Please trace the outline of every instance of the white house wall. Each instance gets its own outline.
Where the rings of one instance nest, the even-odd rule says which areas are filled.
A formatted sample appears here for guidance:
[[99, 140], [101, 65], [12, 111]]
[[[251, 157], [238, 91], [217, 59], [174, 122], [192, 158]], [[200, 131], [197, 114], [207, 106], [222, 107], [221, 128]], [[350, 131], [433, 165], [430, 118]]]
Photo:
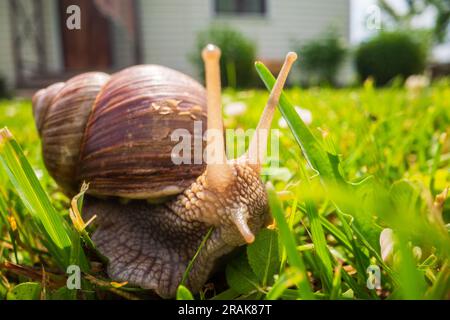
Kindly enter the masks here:
[[166, 1], [168, 0], [139, 0], [143, 59], [145, 63], [152, 63], [164, 65], [192, 75], [193, 75], [193, 69], [190, 64], [187, 57], [188, 53], [192, 51], [198, 31], [205, 28], [210, 23], [210, 12], [211, 10], [210, 1], [206, 0], [192, 0], [188, 1], [178, 0]]
[[265, 16], [243, 16], [221, 15], [217, 16], [214, 12], [214, 0], [139, 0], [144, 62], [162, 64], [195, 76], [195, 72], [187, 56], [193, 50], [197, 33], [213, 22], [226, 23], [239, 30], [245, 35], [255, 41], [259, 58], [270, 59], [282, 59], [285, 53], [290, 50], [294, 50], [297, 42], [313, 38], [330, 27], [338, 30], [345, 39], [349, 40], [349, 0], [318, 0], [314, 1], [300, 0], [267, 0], [267, 11]]

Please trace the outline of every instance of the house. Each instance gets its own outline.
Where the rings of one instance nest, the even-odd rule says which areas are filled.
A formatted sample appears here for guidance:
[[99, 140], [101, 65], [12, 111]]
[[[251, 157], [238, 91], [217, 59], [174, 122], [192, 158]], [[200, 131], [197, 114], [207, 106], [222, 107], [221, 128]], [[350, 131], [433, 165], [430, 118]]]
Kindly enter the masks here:
[[[295, 42], [311, 39], [330, 27], [336, 28], [345, 39], [349, 41], [350, 0], [188, 0], [10, 0], [0, 2], [0, 74], [10, 87], [37, 88], [54, 81], [63, 79], [80, 72], [90, 70], [103, 70], [110, 72], [135, 64], [150, 63], [165, 65], [196, 77], [195, 71], [188, 58], [193, 49], [197, 32], [216, 22], [230, 25], [255, 41], [259, 58], [268, 61], [278, 61], [286, 52], [295, 48]], [[77, 13], [80, 18], [77, 25]]]

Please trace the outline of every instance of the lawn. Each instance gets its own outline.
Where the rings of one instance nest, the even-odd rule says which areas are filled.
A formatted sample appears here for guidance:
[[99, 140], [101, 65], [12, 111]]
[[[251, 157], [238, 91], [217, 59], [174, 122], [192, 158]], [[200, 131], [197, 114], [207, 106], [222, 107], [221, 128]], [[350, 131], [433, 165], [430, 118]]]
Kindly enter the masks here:
[[[377, 89], [368, 82], [361, 88], [336, 89], [320, 88], [286, 90], [285, 94], [305, 121], [305, 127], [287, 101], [283, 107], [289, 128], [278, 110], [272, 127], [280, 130], [280, 167], [266, 169], [270, 204], [275, 223], [258, 234], [254, 243], [240, 249], [227, 263], [225, 270], [212, 278], [213, 285], [207, 285], [195, 299], [233, 299], [237, 298], [278, 299], [316, 298], [323, 299], [450, 299], [450, 272], [448, 261], [450, 252], [449, 221], [450, 205], [445, 200], [445, 190], [450, 184], [449, 162], [450, 158], [450, 83], [441, 81], [421, 90], [411, 91], [399, 86]], [[42, 162], [39, 138], [34, 126], [30, 100], [0, 101], [0, 128], [7, 126], [22, 149], [50, 202], [32, 198], [37, 187], [33, 183], [27, 190], [21, 180], [13, 182], [5, 168], [18, 158], [5, 156], [9, 152], [18, 152], [9, 139], [0, 137], [0, 272], [0, 298], [17, 299], [103, 299], [119, 296], [126, 299], [145, 298], [150, 294], [144, 290], [112, 282], [108, 279], [89, 239], [91, 227], [80, 231], [69, 217], [70, 200], [63, 195], [47, 172]], [[269, 94], [262, 90], [237, 91], [225, 90], [223, 100], [225, 106], [240, 101], [239, 112], [226, 111], [225, 124], [228, 128], [254, 128]], [[69, 290], [66, 286], [66, 267], [74, 262], [84, 264], [82, 276], [82, 290]], [[42, 215], [55, 213], [63, 229], [53, 234]], [[64, 253], [52, 239], [58, 238], [58, 232], [63, 232], [71, 246], [70, 252]], [[180, 289], [179, 297], [189, 297], [191, 293]], [[41, 213], [32, 210], [41, 205]]]

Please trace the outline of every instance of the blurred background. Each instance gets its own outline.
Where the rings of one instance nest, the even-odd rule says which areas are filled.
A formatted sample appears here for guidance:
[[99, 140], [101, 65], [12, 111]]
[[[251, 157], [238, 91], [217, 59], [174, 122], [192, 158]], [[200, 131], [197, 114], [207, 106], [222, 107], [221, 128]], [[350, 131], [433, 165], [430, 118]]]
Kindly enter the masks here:
[[[183, 72], [203, 82], [203, 66], [199, 52], [209, 41], [222, 48], [221, 73], [224, 88], [222, 96], [224, 125], [237, 135], [227, 134], [227, 148], [257, 124], [269, 95], [255, 71], [254, 60], [261, 60], [276, 74], [287, 51], [296, 51], [300, 56], [289, 79], [286, 101], [272, 119], [280, 152], [268, 154], [268, 164], [262, 171], [264, 182], [269, 181], [275, 187], [273, 212], [288, 219], [289, 229], [277, 228], [282, 244], [291, 232], [298, 245], [290, 241], [278, 258], [265, 259], [264, 275], [260, 278], [261, 259], [251, 260], [251, 250], [277, 255], [278, 241], [270, 236], [228, 263], [225, 271], [204, 288], [200, 298], [235, 299], [298, 299], [302, 280], [318, 299], [450, 299], [450, 201], [446, 201], [450, 184], [450, 0], [127, 0], [0, 0], [0, 299], [105, 299], [118, 294], [126, 298], [145, 298], [147, 292], [108, 281], [96, 260], [91, 271], [84, 273], [89, 290], [66, 290], [65, 283], [41, 287], [45, 280], [61, 279], [67, 266], [53, 241], [38, 226], [54, 210], [70, 223], [69, 210], [71, 203], [45, 169], [39, 136], [34, 123], [30, 96], [38, 89], [86, 71], [99, 70], [111, 73], [135, 64], [160, 64]], [[382, 270], [380, 290], [367, 287], [367, 267], [375, 265]], [[81, 252], [78, 231], [62, 222], [59, 230], [71, 230], [68, 237], [73, 240], [71, 259]], [[293, 265], [287, 252], [298, 252], [307, 270]], [[59, 96], [50, 103], [52, 108], [77, 106]], [[61, 116], [62, 121], [49, 121], [48, 130], [56, 132], [52, 125], [70, 127], [71, 121]], [[326, 177], [351, 183], [325, 186]], [[62, 154], [75, 143], [70, 142], [54, 155]], [[122, 138], [132, 142], [136, 138], [127, 134]], [[32, 169], [22, 170], [27, 159]], [[2, 127], [8, 127], [17, 141]], [[34, 202], [33, 212], [26, 206]], [[67, 140], [73, 134], [61, 134]]]
[[[357, 84], [372, 75], [377, 85], [384, 85], [399, 76], [404, 79], [413, 74], [424, 74], [432, 78], [450, 74], [450, 49], [449, 40], [450, 0], [315, 0], [193, 0], [188, 2], [179, 0], [6, 0], [0, 2], [0, 78], [2, 95], [11, 94], [12, 89], [19, 94], [25, 89], [36, 89], [87, 70], [100, 70], [112, 72], [134, 64], [148, 63], [165, 65], [188, 74], [198, 79], [202, 79], [202, 67], [199, 53], [202, 46], [211, 40], [223, 49], [222, 69], [224, 85], [232, 87], [251, 87], [260, 85], [255, 76], [253, 65], [254, 59], [260, 59], [274, 72], [278, 71], [285, 53], [293, 49], [300, 54], [299, 67], [291, 78], [291, 84], [306, 86], [317, 85], [346, 86]], [[79, 6], [79, 17], [74, 16], [72, 5]], [[79, 21], [79, 28], [73, 28], [77, 17]]]

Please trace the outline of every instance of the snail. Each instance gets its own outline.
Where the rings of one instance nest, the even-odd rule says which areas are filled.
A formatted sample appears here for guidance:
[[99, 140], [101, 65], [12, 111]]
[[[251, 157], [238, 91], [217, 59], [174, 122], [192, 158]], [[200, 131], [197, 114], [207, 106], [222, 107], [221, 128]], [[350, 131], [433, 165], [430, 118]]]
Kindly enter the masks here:
[[[84, 181], [90, 184], [82, 207], [84, 216], [97, 216], [95, 229], [92, 238], [99, 252], [108, 259], [107, 272], [112, 279], [153, 290], [162, 297], [173, 297], [187, 267], [203, 240], [206, 239], [194, 262], [184, 284], [194, 292], [199, 292], [220, 258], [239, 246], [253, 242], [258, 231], [270, 222], [270, 213], [265, 188], [260, 176], [263, 155], [266, 148], [268, 132], [278, 100], [292, 64], [296, 59], [295, 53], [288, 54], [246, 153], [237, 159], [227, 159], [225, 152], [221, 106], [220, 72], [219, 67], [220, 49], [209, 44], [202, 52], [206, 77], [206, 88], [188, 76], [177, 71], [159, 65], [141, 65], [130, 67], [111, 75], [99, 72], [90, 72], [76, 76], [64, 83], [57, 83], [38, 91], [33, 97], [33, 113], [37, 129], [41, 138], [44, 163], [50, 174], [69, 197], [75, 195]], [[174, 165], [172, 151], [175, 144], [170, 133], [177, 129], [184, 129], [193, 134], [193, 121], [201, 121], [206, 137], [202, 143], [206, 150], [206, 163]], [[204, 237], [212, 229], [208, 238]]]

